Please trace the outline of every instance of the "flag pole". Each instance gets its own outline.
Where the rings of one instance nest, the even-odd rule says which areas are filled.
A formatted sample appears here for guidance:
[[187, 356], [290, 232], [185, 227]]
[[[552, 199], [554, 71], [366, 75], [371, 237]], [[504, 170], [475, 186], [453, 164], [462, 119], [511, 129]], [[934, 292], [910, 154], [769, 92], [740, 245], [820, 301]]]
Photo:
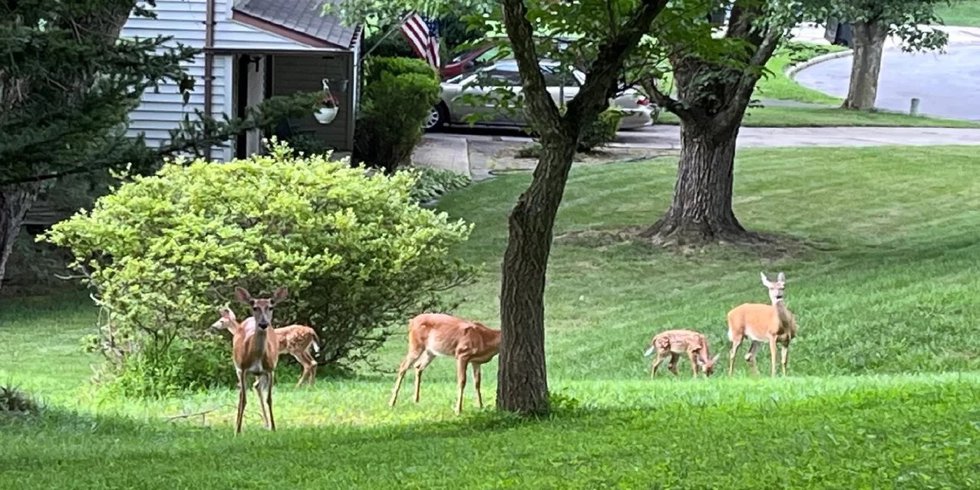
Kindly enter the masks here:
[[403, 25], [408, 18], [415, 12], [413, 11], [409, 11], [380, 38], [363, 56], [363, 58], [367, 58], [370, 54], [373, 51], [386, 39]]

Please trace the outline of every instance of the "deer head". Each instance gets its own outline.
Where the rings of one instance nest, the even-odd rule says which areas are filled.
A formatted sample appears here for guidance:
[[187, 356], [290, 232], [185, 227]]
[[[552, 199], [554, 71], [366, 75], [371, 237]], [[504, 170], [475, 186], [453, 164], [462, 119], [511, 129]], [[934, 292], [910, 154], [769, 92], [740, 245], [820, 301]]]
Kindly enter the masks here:
[[231, 310], [230, 305], [226, 305], [217, 309], [220, 315], [219, 319], [210, 325], [210, 328], [217, 331], [225, 330], [232, 331], [233, 327], [237, 324], [237, 319], [235, 313]]
[[250, 306], [252, 310], [252, 315], [258, 328], [264, 330], [272, 324], [274, 306], [287, 298], [288, 290], [284, 287], [278, 288], [273, 294], [271, 298], [253, 298], [248, 291], [240, 287], [236, 287], [235, 292], [238, 301]]
[[714, 357], [706, 360], [703, 360], [699, 357], [697, 361], [698, 366], [702, 369], [706, 376], [711, 376], [714, 371], [714, 367], [720, 355], [721, 354], [716, 354]]
[[778, 273], [776, 281], [769, 281], [764, 272], [760, 272], [762, 284], [769, 290], [770, 301], [775, 305], [778, 302], [783, 300], [785, 283], [785, 277], [783, 272]]

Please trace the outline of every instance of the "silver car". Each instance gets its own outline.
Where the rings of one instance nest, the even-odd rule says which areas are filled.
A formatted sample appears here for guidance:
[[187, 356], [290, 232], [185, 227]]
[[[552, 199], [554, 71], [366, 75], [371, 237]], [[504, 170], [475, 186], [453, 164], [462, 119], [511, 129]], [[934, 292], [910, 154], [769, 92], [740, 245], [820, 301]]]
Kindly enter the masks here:
[[[493, 126], [523, 127], [527, 125], [522, 111], [500, 108], [496, 91], [503, 88], [518, 97], [523, 88], [515, 59], [502, 60], [469, 73], [465, 73], [447, 80], [441, 84], [441, 99], [432, 110], [424, 125], [426, 131], [447, 125], [470, 124]], [[611, 107], [615, 107], [624, 112], [619, 129], [636, 129], [650, 124], [656, 108], [645, 96], [629, 88], [610, 102]], [[560, 103], [559, 98], [563, 97], [566, 103], [575, 97], [585, 80], [585, 74], [577, 69], [570, 70], [563, 76], [556, 62], [542, 61], [540, 64], [548, 90], [556, 104]]]

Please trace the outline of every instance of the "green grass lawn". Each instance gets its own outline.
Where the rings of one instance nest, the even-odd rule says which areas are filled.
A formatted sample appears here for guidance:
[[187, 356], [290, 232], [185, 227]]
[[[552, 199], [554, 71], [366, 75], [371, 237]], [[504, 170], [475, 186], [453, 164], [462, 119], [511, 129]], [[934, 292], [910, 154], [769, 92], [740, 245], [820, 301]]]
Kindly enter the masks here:
[[980, 27], [980, 0], [954, 0], [951, 6], [942, 4], [936, 7], [936, 13], [943, 21], [944, 25], [953, 26]]
[[768, 73], [757, 82], [753, 97], [783, 100], [788, 100], [807, 103], [838, 105], [844, 100], [801, 85], [786, 74], [786, 70], [795, 65], [825, 54], [848, 50], [844, 47], [835, 45], [825, 45], [790, 41], [783, 44], [774, 54], [767, 64]]
[[[0, 419], [0, 488], [256, 488], [270, 485], [315, 488], [966, 488], [980, 485], [980, 388], [980, 184], [975, 149], [969, 147], [753, 150], [740, 152], [736, 172], [735, 211], [748, 228], [804, 239], [813, 246], [789, 256], [765, 256], [721, 247], [685, 256], [635, 243], [567, 238], [569, 232], [614, 230], [653, 222], [669, 202], [676, 166], [673, 160], [575, 167], [558, 220], [546, 299], [550, 386], [564, 401], [555, 417], [529, 422], [475, 409], [470, 386], [463, 417], [453, 417], [453, 363], [439, 358], [427, 371], [420, 405], [410, 403], [411, 379], [394, 411], [385, 406], [394, 376], [368, 372], [352, 379], [321, 379], [314, 388], [292, 388], [298, 370], [289, 364], [275, 393], [278, 433], [262, 431], [256, 401], [250, 397], [243, 437], [232, 437], [235, 397], [232, 389], [207, 391], [163, 400], [105, 400], [86, 384], [97, 357], [79, 351], [79, 337], [89, 333], [96, 313], [83, 296], [6, 300], [0, 312], [0, 383], [12, 383], [36, 394], [49, 408], [40, 419]], [[758, 271], [787, 273], [787, 303], [799, 318], [800, 336], [792, 346], [789, 378], [750, 377], [741, 361], [734, 379], [649, 378], [642, 352], [654, 331], [684, 326], [706, 332], [714, 351], [725, 353], [725, 313], [740, 302], [767, 300]], [[450, 293], [464, 301], [458, 313], [497, 325], [500, 256], [506, 241], [506, 214], [528, 181], [528, 174], [507, 174], [450, 195], [439, 206], [477, 224], [471, 241], [457, 253], [483, 268], [478, 281]], [[378, 361], [394, 369], [406, 348], [400, 335], [378, 352]], [[492, 406], [496, 382], [496, 360], [484, 368], [484, 396]], [[203, 411], [208, 415], [168, 421], [169, 416]], [[760, 350], [760, 370], [768, 371], [768, 350]]]

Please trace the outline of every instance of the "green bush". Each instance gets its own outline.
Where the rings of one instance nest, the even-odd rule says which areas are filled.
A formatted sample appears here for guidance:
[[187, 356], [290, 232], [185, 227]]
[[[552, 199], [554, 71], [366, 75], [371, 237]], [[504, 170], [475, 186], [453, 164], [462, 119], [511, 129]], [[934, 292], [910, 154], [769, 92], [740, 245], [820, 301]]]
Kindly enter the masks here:
[[577, 152], [589, 152], [610, 142], [615, 140], [616, 134], [619, 128], [623, 113], [619, 110], [615, 108], [610, 108], [600, 114], [593, 123], [584, 128], [577, 147]]
[[450, 248], [466, 240], [472, 227], [461, 221], [451, 221], [446, 214], [420, 208], [411, 195], [417, 176], [407, 173], [366, 175], [365, 168], [350, 168], [347, 161], [331, 162], [320, 156], [295, 157], [286, 145], [274, 145], [271, 154], [219, 165], [200, 161], [169, 164], [153, 176], [134, 178], [98, 201], [92, 212], [82, 212], [54, 226], [46, 236], [51, 242], [69, 248], [75, 258], [72, 265], [83, 270], [107, 314], [98, 346], [110, 361], [106, 366], [123, 394], [162, 395], [178, 390], [232, 382], [229, 342], [218, 340], [207, 328], [217, 317], [216, 308], [230, 301], [242, 319], [248, 313], [231, 301], [234, 286], [241, 285], [257, 296], [284, 285], [290, 289], [289, 300], [275, 309], [275, 324], [302, 323], [316, 327], [323, 343], [322, 361], [343, 367], [362, 359], [385, 341], [388, 325], [402, 326], [406, 318], [424, 308], [437, 306], [439, 291], [470, 278], [474, 269], [449, 255]]
[[429, 202], [449, 192], [466, 187], [471, 183], [471, 177], [448, 170], [425, 167], [413, 167], [398, 171], [409, 173], [415, 176], [416, 180], [411, 193], [412, 198], [421, 203]]
[[366, 65], [365, 86], [355, 133], [354, 158], [371, 166], [383, 169], [389, 174], [401, 165], [409, 163], [412, 152], [421, 140], [423, 133], [422, 126], [431, 109], [438, 101], [440, 88], [438, 76], [432, 68], [421, 60], [406, 58], [372, 58]]

